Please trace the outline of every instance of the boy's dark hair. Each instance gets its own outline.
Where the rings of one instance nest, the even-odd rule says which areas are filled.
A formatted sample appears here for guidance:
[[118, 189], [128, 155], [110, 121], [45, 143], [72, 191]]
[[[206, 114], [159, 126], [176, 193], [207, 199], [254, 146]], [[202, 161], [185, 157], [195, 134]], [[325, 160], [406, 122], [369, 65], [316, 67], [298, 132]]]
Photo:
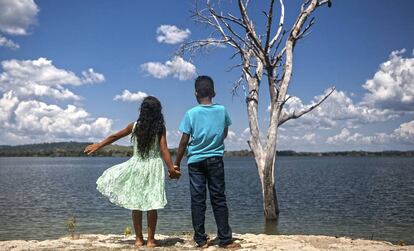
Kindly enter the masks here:
[[214, 85], [214, 83], [211, 77], [203, 75], [202, 76], [198, 76], [195, 81], [195, 90], [200, 98], [204, 98], [207, 97], [211, 98], [215, 96]]

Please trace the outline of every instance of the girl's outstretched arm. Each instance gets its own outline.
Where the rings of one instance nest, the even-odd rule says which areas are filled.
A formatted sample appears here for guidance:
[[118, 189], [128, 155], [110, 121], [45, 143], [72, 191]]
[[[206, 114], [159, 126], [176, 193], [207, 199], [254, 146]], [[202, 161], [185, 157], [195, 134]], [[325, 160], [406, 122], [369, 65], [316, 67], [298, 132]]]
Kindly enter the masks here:
[[164, 128], [162, 135], [161, 133], [160, 142], [160, 150], [162, 159], [163, 159], [167, 166], [168, 167], [169, 177], [173, 179], [177, 179], [179, 178], [181, 174], [180, 171], [175, 168], [172, 161], [170, 153], [168, 148], [166, 136], [166, 129]]
[[89, 145], [85, 148], [84, 153], [88, 154], [89, 155], [97, 151], [103, 147], [112, 143], [118, 140], [119, 139], [131, 134], [133, 126], [133, 123], [130, 123], [123, 129], [109, 136], [100, 142]]

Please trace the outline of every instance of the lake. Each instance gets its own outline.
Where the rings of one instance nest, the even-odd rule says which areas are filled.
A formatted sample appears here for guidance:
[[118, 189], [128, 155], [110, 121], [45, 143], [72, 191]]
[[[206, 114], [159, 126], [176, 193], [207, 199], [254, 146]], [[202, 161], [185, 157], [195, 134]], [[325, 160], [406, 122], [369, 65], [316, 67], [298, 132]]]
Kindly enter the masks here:
[[[233, 231], [237, 233], [298, 234], [342, 236], [358, 238], [386, 240], [396, 242], [403, 240], [408, 244], [414, 244], [414, 158], [390, 157], [278, 157], [276, 171], [277, 192], [280, 208], [280, 216], [278, 222], [268, 223], [264, 221], [258, 175], [252, 158], [233, 158], [225, 158], [226, 189], [230, 213], [230, 221]], [[127, 159], [110, 157], [96, 158], [13, 158], [0, 158], [0, 240], [21, 239], [41, 239], [56, 238], [67, 233], [65, 222], [72, 214], [76, 217], [78, 233], [104, 233], [122, 234], [126, 226], [132, 227], [130, 211], [113, 205], [96, 190], [95, 182], [105, 169]], [[182, 178], [178, 181], [166, 180], [168, 206], [160, 211], [157, 232], [167, 234], [187, 232], [192, 231], [190, 208], [189, 186], [187, 168], [182, 166]], [[216, 229], [210, 205], [208, 204], [206, 227], [208, 232], [215, 233]]]

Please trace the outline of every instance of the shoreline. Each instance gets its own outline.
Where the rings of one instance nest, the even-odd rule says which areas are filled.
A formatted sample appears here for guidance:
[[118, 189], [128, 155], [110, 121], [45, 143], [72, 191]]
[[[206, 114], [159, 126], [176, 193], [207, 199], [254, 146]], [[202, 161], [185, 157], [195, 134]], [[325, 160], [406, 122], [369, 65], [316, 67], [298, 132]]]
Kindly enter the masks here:
[[[235, 241], [241, 244], [240, 250], [304, 250], [308, 251], [323, 250], [361, 250], [372, 251], [377, 250], [414, 251], [414, 245], [401, 246], [385, 241], [354, 239], [347, 237], [336, 237], [320, 235], [276, 235], [254, 234], [233, 234]], [[0, 241], [0, 250], [20, 251], [25, 250], [152, 250], [145, 247], [135, 248], [133, 235], [126, 237], [124, 235], [80, 234], [73, 239], [69, 236], [63, 236], [57, 239], [52, 239], [40, 241], [34, 240], [18, 240]], [[161, 245], [154, 250], [200, 250], [195, 247], [191, 234], [171, 235], [163, 235], [157, 234], [156, 238]], [[224, 250], [219, 248], [215, 236], [211, 236], [210, 246], [207, 250]]]
[[[32, 144], [16, 145], [0, 145], [0, 157], [81, 157], [86, 156], [83, 151], [86, 146], [92, 143], [90, 142], [83, 142], [69, 141], [67, 142], [48, 142]], [[350, 150], [333, 150], [335, 149], [324, 151], [298, 151], [286, 149], [282, 150], [277, 150], [277, 156], [289, 156], [322, 157], [341, 156], [364, 157], [414, 157], [414, 149], [406, 150], [386, 149], [374, 151], [358, 149]], [[107, 146], [106, 146], [94, 154], [92, 156], [105, 157], [132, 157], [133, 151], [131, 146], [112, 144]], [[230, 150], [226, 150], [224, 154], [227, 157], [252, 157], [254, 156], [252, 151], [248, 149], [234, 149]], [[176, 155], [177, 148], [170, 148], [169, 150], [171, 155]]]

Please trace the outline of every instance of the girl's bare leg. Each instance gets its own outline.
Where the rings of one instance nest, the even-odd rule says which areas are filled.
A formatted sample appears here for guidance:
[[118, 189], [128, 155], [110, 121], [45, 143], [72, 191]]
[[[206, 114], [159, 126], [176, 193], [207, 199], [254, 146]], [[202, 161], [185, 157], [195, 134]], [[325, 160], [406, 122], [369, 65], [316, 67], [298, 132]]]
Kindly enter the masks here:
[[135, 233], [136, 235], [135, 246], [141, 246], [145, 243], [144, 242], [142, 231], [142, 212], [138, 210], [132, 210], [132, 217]]
[[152, 210], [147, 212], [148, 231], [148, 235], [147, 246], [150, 247], [155, 247], [156, 245], [154, 237], [156, 228], [157, 218], [157, 210]]

